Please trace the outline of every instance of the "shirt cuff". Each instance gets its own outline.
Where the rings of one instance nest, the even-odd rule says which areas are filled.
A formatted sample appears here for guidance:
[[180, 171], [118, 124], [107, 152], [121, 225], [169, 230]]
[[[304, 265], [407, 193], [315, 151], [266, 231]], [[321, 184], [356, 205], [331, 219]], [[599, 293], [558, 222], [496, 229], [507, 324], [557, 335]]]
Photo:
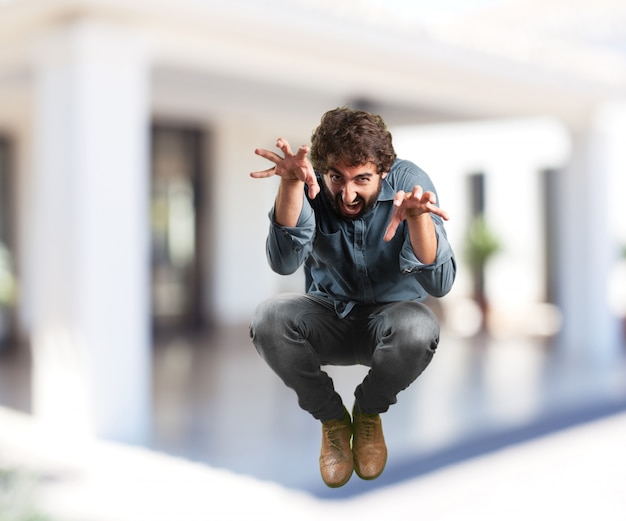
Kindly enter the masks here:
[[273, 207], [268, 215], [270, 222], [270, 238], [272, 238], [277, 250], [284, 253], [290, 250], [294, 252], [299, 253], [305, 246], [311, 242], [315, 232], [315, 219], [313, 210], [306, 200], [295, 227], [289, 227], [278, 224], [275, 219], [275, 210]]
[[412, 245], [407, 235], [400, 254], [400, 266], [401, 272], [405, 274], [416, 273], [428, 270], [434, 270], [449, 260], [453, 255], [451, 247], [447, 239], [440, 234], [436, 229], [437, 241], [437, 249], [435, 262], [430, 264], [424, 264], [417, 258], [413, 250]]

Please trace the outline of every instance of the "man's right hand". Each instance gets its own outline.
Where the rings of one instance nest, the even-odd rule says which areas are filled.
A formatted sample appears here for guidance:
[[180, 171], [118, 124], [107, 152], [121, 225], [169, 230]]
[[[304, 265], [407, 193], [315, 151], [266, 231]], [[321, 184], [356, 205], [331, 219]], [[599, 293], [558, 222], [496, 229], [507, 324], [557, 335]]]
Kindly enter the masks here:
[[308, 186], [308, 194], [311, 199], [316, 197], [320, 190], [312, 165], [307, 156], [310, 148], [306, 145], [302, 145], [298, 150], [296, 154], [292, 153], [289, 143], [283, 138], [278, 138], [276, 145], [283, 153], [284, 157], [274, 152], [264, 149], [256, 149], [254, 153], [276, 164], [267, 170], [253, 172], [249, 175], [254, 178], [267, 178], [276, 175], [287, 181], [300, 181], [304, 183]]

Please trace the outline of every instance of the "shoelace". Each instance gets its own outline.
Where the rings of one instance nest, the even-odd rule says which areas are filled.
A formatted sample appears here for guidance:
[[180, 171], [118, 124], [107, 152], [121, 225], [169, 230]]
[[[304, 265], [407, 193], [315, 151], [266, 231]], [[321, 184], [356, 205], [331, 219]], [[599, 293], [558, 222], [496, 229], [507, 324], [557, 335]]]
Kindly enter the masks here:
[[335, 449], [340, 450], [344, 450], [341, 442], [341, 430], [347, 428], [345, 425], [338, 424], [326, 428], [325, 432], [330, 446]]
[[378, 423], [376, 417], [370, 417], [363, 415], [359, 418], [360, 428], [358, 429], [359, 437], [369, 441], [373, 440], [375, 431]]

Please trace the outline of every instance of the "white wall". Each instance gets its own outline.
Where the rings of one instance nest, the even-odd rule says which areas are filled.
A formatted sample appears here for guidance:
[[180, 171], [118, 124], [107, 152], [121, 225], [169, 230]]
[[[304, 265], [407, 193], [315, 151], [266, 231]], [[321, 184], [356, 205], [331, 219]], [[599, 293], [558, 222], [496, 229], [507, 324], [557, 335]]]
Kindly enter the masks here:
[[561, 167], [567, 160], [569, 152], [569, 141], [560, 123], [547, 119], [525, 120], [497, 121], [439, 125], [394, 129], [394, 142], [399, 155], [418, 164], [432, 177], [439, 194], [441, 205], [449, 211], [452, 219], [445, 225], [457, 257], [459, 268], [458, 278], [447, 300], [462, 299], [471, 297], [471, 279], [463, 258], [463, 243], [469, 216], [466, 176], [480, 171], [486, 175], [486, 219], [501, 241], [503, 249], [488, 265], [486, 296], [500, 317], [501, 328], [506, 328], [520, 313], [531, 309], [542, 300], [545, 278], [543, 260], [544, 252], [541, 217], [542, 209], [540, 174], [543, 169]]
[[289, 121], [277, 122], [275, 117], [271, 124], [251, 118], [232, 117], [219, 121], [215, 126], [215, 134], [213, 140], [214, 161], [210, 168], [215, 173], [210, 183], [211, 187], [209, 216], [211, 235], [214, 239], [209, 252], [213, 278], [207, 287], [211, 294], [207, 295], [216, 318], [221, 323], [247, 322], [257, 304], [262, 300], [273, 294], [284, 291], [303, 291], [304, 285], [301, 273], [285, 277], [273, 273], [268, 266], [265, 251], [265, 243], [269, 227], [268, 213], [273, 203], [277, 188], [277, 178], [253, 179], [248, 175], [251, 171], [267, 169], [273, 164], [253, 153], [257, 147], [275, 150], [275, 141], [282, 135], [294, 144], [307, 141], [307, 134], [296, 128], [292, 129]]

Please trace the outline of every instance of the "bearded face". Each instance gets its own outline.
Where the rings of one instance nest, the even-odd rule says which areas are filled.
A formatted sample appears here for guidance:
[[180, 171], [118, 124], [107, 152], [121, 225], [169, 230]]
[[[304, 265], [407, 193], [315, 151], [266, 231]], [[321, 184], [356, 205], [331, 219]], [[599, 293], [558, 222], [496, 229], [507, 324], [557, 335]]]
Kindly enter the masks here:
[[387, 173], [380, 175], [373, 163], [349, 167], [341, 161], [330, 167], [327, 173], [323, 175], [323, 192], [337, 215], [347, 219], [356, 219], [361, 217], [375, 206], [382, 187], [382, 180]]

